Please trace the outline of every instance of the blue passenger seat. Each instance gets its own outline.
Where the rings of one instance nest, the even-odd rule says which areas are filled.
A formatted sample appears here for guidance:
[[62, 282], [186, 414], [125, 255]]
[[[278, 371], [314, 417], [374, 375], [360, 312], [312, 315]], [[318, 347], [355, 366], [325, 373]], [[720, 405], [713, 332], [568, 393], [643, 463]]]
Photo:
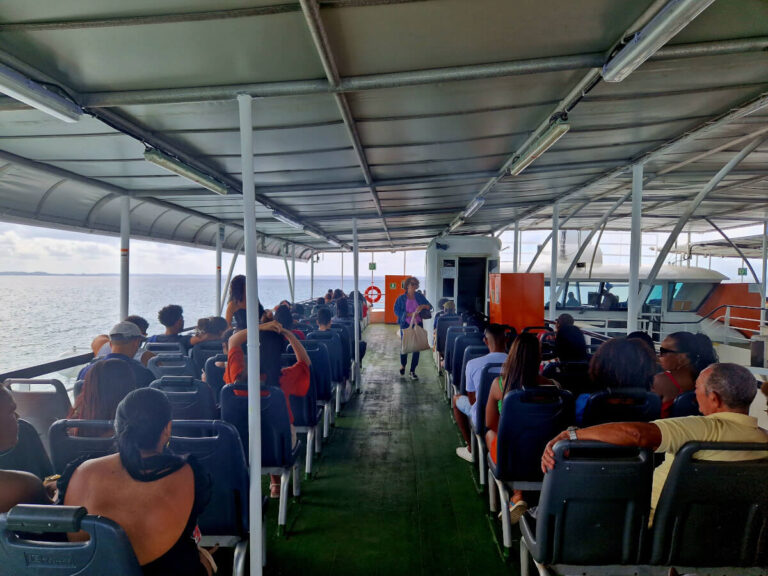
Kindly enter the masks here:
[[[322, 424], [323, 408], [317, 404], [316, 387], [315, 383], [311, 376], [311, 365], [310, 368], [310, 385], [307, 394], [303, 396], [290, 396], [291, 411], [294, 417], [294, 428], [297, 433], [307, 434], [305, 461], [305, 477], [311, 478], [314, 452], [319, 452], [322, 441], [322, 432], [320, 428]], [[296, 356], [292, 353], [284, 353], [281, 357], [281, 362], [284, 367], [293, 365], [296, 361]]]
[[7, 379], [4, 383], [12, 393], [17, 407], [16, 411], [19, 417], [25, 420], [32, 425], [39, 435], [44, 447], [48, 450], [48, 431], [51, 424], [56, 420], [67, 417], [71, 409], [71, 403], [65, 387], [58, 379]]
[[[330, 359], [327, 342], [306, 340], [302, 344], [310, 358], [311, 363], [310, 370], [310, 377], [314, 384], [318, 404], [323, 410], [323, 425], [322, 438], [328, 438], [330, 431], [330, 427], [334, 410], [334, 387], [331, 376]], [[292, 352], [290, 345], [287, 352]]]
[[695, 390], [690, 390], [678, 395], [674, 401], [670, 411], [670, 417], [679, 417], [697, 415], [701, 415], [696, 395]]
[[[116, 452], [113, 422], [104, 420], [71, 420], [60, 420], [51, 425], [50, 431], [51, 457], [55, 473], [62, 474], [69, 463], [84, 456], [99, 457]], [[76, 431], [78, 435], [71, 435]]]
[[170, 402], [173, 420], [212, 420], [218, 418], [218, 413], [213, 392], [206, 383], [188, 376], [164, 376], [151, 383], [149, 387], [163, 391]]
[[[143, 572], [136, 558], [128, 537], [118, 524], [104, 517], [88, 515], [85, 507], [17, 505], [6, 514], [0, 514], [0, 554], [2, 573], [15, 576], [39, 576], [56, 575], [99, 576], [117, 573], [121, 576], [142, 576]], [[82, 530], [90, 535], [89, 541], [72, 543], [43, 541], [43, 537], [32, 538], [37, 534], [66, 533], [78, 532]]]
[[611, 422], [648, 422], [660, 418], [661, 406], [661, 397], [655, 393], [641, 389], [626, 389], [607, 389], [596, 392], [589, 396], [585, 405], [580, 426], [586, 427]]
[[472, 332], [457, 336], [453, 344], [453, 350], [451, 356], [451, 365], [445, 368], [450, 370], [450, 381], [452, 388], [449, 392], [453, 392], [449, 396], [459, 393], [462, 371], [462, 367], [464, 363], [464, 351], [471, 346], [481, 347], [487, 351], [483, 341], [483, 334], [478, 332]]
[[472, 447], [472, 454], [477, 456], [480, 486], [486, 485], [487, 467], [486, 459], [487, 453], [487, 449], [485, 441], [485, 434], [487, 430], [485, 416], [485, 408], [487, 404], [491, 388], [495, 383], [501, 372], [502, 363], [490, 363], [483, 367], [478, 388], [476, 392], [476, 420], [470, 419], [470, 424], [472, 429], [474, 441]]
[[191, 358], [196, 372], [195, 377], [198, 379], [204, 370], [207, 359], [222, 353], [222, 340], [211, 340], [198, 343], [191, 348], [188, 353], [189, 357]]
[[216, 365], [217, 362], [226, 363], [228, 356], [222, 353], [208, 358], [206, 361], [204, 370], [206, 378], [206, 382], [212, 390], [217, 406], [220, 402], [220, 395], [221, 389], [225, 385], [224, 378], [225, 367], [220, 367]]
[[147, 367], [154, 374], [156, 378], [160, 378], [164, 376], [182, 376], [199, 377], [192, 361], [188, 356], [181, 354], [169, 354], [161, 353], [149, 360]]
[[26, 420], [18, 420], [18, 440], [16, 446], [10, 450], [0, 454], [0, 470], [14, 470], [27, 472], [36, 476], [41, 480], [53, 473], [53, 467], [37, 432]]

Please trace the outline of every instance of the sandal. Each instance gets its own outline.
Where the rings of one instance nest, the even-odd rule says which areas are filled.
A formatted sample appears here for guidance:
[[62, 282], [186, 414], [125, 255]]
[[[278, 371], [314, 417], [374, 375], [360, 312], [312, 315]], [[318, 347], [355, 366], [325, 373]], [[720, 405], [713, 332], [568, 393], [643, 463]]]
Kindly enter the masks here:
[[279, 499], [280, 497], [280, 483], [270, 483], [270, 498], [273, 499]]

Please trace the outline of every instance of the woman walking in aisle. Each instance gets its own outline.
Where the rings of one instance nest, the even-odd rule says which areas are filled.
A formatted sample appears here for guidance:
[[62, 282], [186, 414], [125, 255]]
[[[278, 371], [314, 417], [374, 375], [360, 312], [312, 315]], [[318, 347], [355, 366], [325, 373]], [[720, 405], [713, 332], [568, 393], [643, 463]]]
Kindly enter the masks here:
[[[423, 321], [420, 313], [425, 310], [432, 310], [432, 306], [422, 294], [417, 291], [419, 287], [419, 280], [414, 277], [409, 277], [404, 281], [403, 286], [405, 293], [399, 296], [395, 302], [394, 307], [394, 311], [401, 329], [400, 334], [402, 342], [403, 330], [409, 327], [412, 323], [422, 325]], [[412, 353], [410, 372], [410, 378], [413, 380], [419, 380], [415, 372], [419, 359], [419, 352], [417, 351]], [[407, 363], [407, 354], [400, 354], [400, 375], [405, 377], [405, 371]]]

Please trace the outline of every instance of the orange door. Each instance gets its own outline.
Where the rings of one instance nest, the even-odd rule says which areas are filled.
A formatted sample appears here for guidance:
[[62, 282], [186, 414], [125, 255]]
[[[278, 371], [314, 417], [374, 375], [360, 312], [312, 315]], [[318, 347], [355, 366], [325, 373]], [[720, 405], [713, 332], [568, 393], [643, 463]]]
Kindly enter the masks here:
[[402, 287], [403, 281], [411, 276], [408, 275], [385, 275], [385, 323], [393, 324], [397, 323], [397, 318], [394, 312], [394, 306], [396, 298], [405, 292]]

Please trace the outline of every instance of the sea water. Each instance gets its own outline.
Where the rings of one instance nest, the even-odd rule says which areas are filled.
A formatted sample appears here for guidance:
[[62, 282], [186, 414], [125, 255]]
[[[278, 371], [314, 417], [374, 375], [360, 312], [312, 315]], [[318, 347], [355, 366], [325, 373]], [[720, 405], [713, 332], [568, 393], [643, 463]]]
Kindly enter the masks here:
[[[0, 373], [51, 361], [64, 356], [91, 352], [90, 343], [95, 335], [107, 333], [119, 319], [119, 276], [87, 276], [9, 275], [0, 277], [0, 304], [2, 312], [0, 319]], [[180, 304], [184, 310], [185, 326], [195, 326], [198, 318], [215, 315], [215, 278], [211, 276], [178, 276], [138, 275], [131, 277], [129, 312], [143, 317], [150, 323], [148, 334], [162, 333], [164, 329], [157, 319], [158, 310], [169, 304]], [[272, 308], [284, 299], [291, 300], [286, 277], [260, 277], [259, 282], [259, 297], [265, 307]], [[346, 293], [353, 289], [351, 277], [347, 276], [342, 281], [341, 277], [315, 277], [314, 297], [322, 296], [328, 289], [343, 288]], [[296, 277], [295, 300], [300, 301], [310, 298], [310, 277]], [[370, 284], [371, 277], [360, 276], [361, 292]], [[384, 278], [374, 278], [375, 284], [384, 292]], [[383, 295], [376, 307], [383, 308]]]

